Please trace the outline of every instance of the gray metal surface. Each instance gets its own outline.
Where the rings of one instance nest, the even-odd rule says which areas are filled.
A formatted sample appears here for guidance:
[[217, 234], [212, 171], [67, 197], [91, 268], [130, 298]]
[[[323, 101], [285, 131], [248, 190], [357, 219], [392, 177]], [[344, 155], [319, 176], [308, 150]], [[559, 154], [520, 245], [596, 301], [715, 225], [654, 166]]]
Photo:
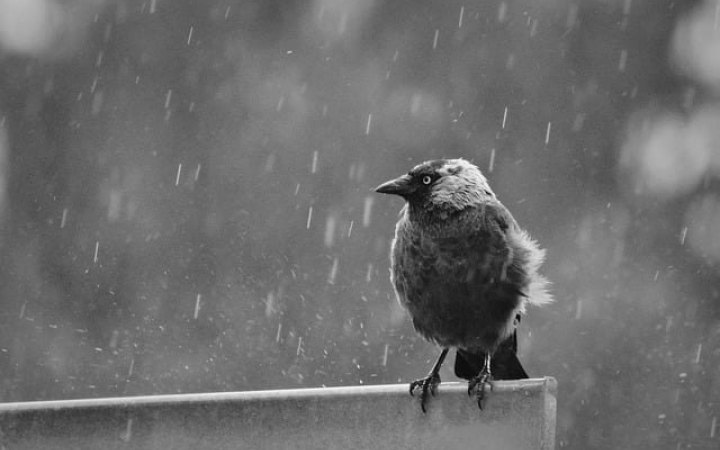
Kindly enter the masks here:
[[350, 449], [358, 448], [377, 449], [553, 449], [556, 417], [556, 381], [552, 378], [494, 382], [494, 391], [488, 392], [484, 410], [480, 411], [475, 401], [467, 396], [466, 383], [443, 383], [429, 404], [427, 415], [422, 413], [417, 399], [408, 395], [407, 384], [225, 393], [212, 393], [20, 403], [0, 403], [0, 448], [17, 449]]

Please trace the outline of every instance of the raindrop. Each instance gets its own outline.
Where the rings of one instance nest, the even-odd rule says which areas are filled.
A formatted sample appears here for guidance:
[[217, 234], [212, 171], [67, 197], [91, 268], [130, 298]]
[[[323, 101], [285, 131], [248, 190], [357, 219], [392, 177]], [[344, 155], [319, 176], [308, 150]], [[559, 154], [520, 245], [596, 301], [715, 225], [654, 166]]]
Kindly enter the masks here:
[[439, 29], [435, 29], [434, 37], [433, 41], [433, 45], [432, 47], [434, 51], [437, 47], [437, 46], [439, 35]]
[[578, 8], [577, 4], [570, 4], [566, 21], [566, 28], [571, 29], [574, 27], [577, 21], [578, 12]]
[[271, 291], [272, 292], [269, 292], [265, 300], [265, 313], [266, 317], [269, 317], [273, 315], [276, 311], [276, 297], [275, 293]]
[[339, 35], [340, 35], [344, 34], [347, 28], [348, 17], [348, 13], [344, 11], [341, 15], [337, 30]]
[[116, 189], [112, 189], [109, 194], [108, 207], [108, 212], [107, 214], [108, 220], [112, 222], [117, 220], [120, 216], [121, 205], [122, 201], [122, 193]]
[[550, 136], [552, 123], [550, 122], [548, 122], [547, 129], [546, 128], [545, 144], [546, 146], [549, 142]]
[[95, 92], [92, 100], [91, 109], [91, 115], [96, 116], [101, 112], [103, 104], [104, 99], [104, 95], [102, 90]]
[[118, 330], [113, 330], [108, 347], [114, 350], [117, 346], [119, 335], [119, 334]]
[[364, 177], [366, 166], [364, 163], [359, 163], [356, 172], [355, 177], [357, 181], [362, 181]]
[[700, 362], [702, 350], [702, 343], [699, 343], [697, 349], [695, 359], [695, 364], [699, 364]]
[[150, 5], [149, 13], [152, 14], [153, 14], [156, 12], [157, 0], [151, 0]]
[[464, 12], [464, 7], [463, 5], [460, 9], [459, 19], [458, 24], [458, 28], [460, 28], [462, 27]]
[[337, 275], [339, 263], [339, 258], [335, 257], [328, 276], [328, 281], [327, 279], [328, 284], [335, 284], [335, 280]]
[[712, 440], [715, 436], [715, 432], [717, 423], [717, 417], [713, 417], [710, 429], [710, 437]]
[[353, 229], [354, 221], [350, 221], [350, 223], [348, 227], [347, 236], [349, 239], [350, 237]]
[[194, 176], [194, 180], [196, 181], [198, 180], [201, 168], [201, 164], [199, 162], [196, 168]]
[[279, 323], [278, 326], [276, 334], [276, 343], [278, 343], [280, 342], [282, 327], [282, 323]]
[[268, 173], [272, 172], [276, 159], [275, 153], [271, 153], [267, 158], [265, 164], [264, 170], [267, 174]]
[[166, 94], [166, 96], [164, 106], [165, 109], [168, 109], [169, 107], [172, 96], [172, 89], [169, 89]]
[[194, 28], [193, 26], [190, 26], [187, 39], [187, 45], [190, 45], [192, 39]]
[[62, 214], [60, 225], [60, 227], [61, 229], [65, 227], [67, 219], [68, 212], [68, 208], [64, 208]]
[[503, 1], [499, 4], [498, 11], [498, 22], [504, 22], [506, 18], [507, 12], [507, 3]]
[[97, 263], [98, 259], [99, 243], [99, 241], [96, 241], [93, 258], [93, 263]]
[[199, 311], [200, 309], [201, 295], [199, 292], [196, 297], [196, 301], [194, 311], [193, 317], [196, 321], [198, 318]]
[[632, 0], [626, 0], [624, 1], [623, 10], [623, 15], [629, 15], [631, 8], [631, 6]]
[[370, 225], [371, 218], [372, 208], [374, 201], [374, 197], [366, 196], [364, 201], [363, 218], [362, 223], [364, 228]]
[[132, 432], [133, 418], [128, 418], [125, 431], [121, 436], [121, 440], [125, 442], [129, 442], [132, 438]]
[[372, 114], [368, 114], [368, 117], [366, 125], [365, 134], [368, 135], [370, 134], [370, 130], [372, 119]]
[[229, 16], [231, 8], [229, 5], [226, 9], [224, 17], [225, 20], [227, 20]]
[[496, 149], [494, 148], [492, 149], [491, 150], [490, 159], [488, 168], [488, 172], [492, 172], [494, 168], [495, 157], [496, 153]]
[[299, 337], [298, 339], [298, 343], [296, 351], [296, 356], [299, 356], [302, 350], [302, 337]]
[[389, 349], [389, 344], [385, 344], [384, 348], [384, 352], [382, 362], [382, 366], [385, 367], [387, 366], [388, 353]]
[[366, 278], [366, 283], [370, 283], [372, 279], [373, 269], [374, 267], [372, 263], [368, 263], [366, 275], [365, 280]]
[[539, 20], [537, 19], [533, 19], [531, 25], [530, 33], [530, 37], [534, 37], [537, 33], [537, 31]]
[[508, 113], [508, 109], [509, 108], [505, 107], [502, 121], [502, 129], [505, 129], [507, 118]]
[[625, 71], [627, 59], [627, 51], [628, 50], [624, 49], [620, 51], [620, 56], [618, 65], [618, 69], [621, 73]]
[[318, 157], [318, 151], [316, 150], [317, 151], [313, 151], [312, 162], [311, 168], [311, 172], [312, 174], [316, 173], [317, 169]]
[[585, 119], [585, 114], [583, 113], [577, 113], [573, 122], [572, 131], [577, 133], [581, 131], [583, 127]]
[[686, 238], [688, 230], [688, 227], [683, 227], [680, 234], [680, 245], [684, 245]]
[[334, 242], [335, 232], [337, 221], [336, 217], [333, 215], [328, 215], [326, 222], [324, 241], [325, 246], [329, 248], [333, 246]]
[[306, 229], [309, 229], [311, 224], [312, 218], [313, 208], [311, 205], [308, 209], [307, 221], [306, 222]]
[[581, 318], [582, 310], [582, 300], [578, 298], [577, 303], [575, 318], [577, 320]]
[[179, 184], [182, 168], [182, 163], [178, 164], [178, 167], [176, 175], [175, 186], [178, 186]]

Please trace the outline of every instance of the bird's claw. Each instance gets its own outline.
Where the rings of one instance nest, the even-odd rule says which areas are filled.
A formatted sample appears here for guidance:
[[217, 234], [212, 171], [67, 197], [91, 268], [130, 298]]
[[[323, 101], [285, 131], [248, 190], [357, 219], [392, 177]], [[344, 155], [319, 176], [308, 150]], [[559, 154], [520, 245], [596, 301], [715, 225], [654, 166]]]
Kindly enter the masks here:
[[488, 385], [492, 391], [492, 386], [491, 382], [493, 378], [491, 374], [483, 371], [475, 377], [470, 380], [468, 384], [468, 396], [476, 396], [478, 406], [481, 411], [483, 409], [482, 402], [484, 398], [485, 392], [485, 386]]
[[428, 393], [433, 396], [434, 396], [438, 385], [440, 384], [441, 380], [439, 375], [430, 373], [427, 377], [413, 381], [409, 384], [409, 391], [411, 396], [414, 396], [414, 390], [420, 388], [420, 399], [422, 412], [426, 414], [426, 404], [428, 397]]

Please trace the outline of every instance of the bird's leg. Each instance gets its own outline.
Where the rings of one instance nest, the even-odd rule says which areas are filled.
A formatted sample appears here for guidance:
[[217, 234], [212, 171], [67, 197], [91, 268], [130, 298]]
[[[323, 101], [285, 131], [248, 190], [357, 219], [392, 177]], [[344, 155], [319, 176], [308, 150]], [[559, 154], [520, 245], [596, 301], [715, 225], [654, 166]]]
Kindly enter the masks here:
[[420, 394], [421, 408], [424, 413], [426, 412], [426, 403], [428, 398], [428, 394], [435, 395], [435, 388], [440, 384], [441, 380], [439, 375], [439, 371], [449, 350], [448, 348], [443, 348], [443, 349], [427, 377], [411, 382], [409, 387], [410, 395], [413, 396], [415, 388], [420, 388], [421, 392]]
[[476, 396], [479, 409], [483, 410], [482, 401], [484, 397], [484, 389], [486, 384], [493, 388], [489, 381], [492, 381], [491, 366], [491, 352], [485, 353], [485, 358], [483, 366], [479, 374], [470, 380], [468, 384], [468, 395], [470, 396], [474, 394]]

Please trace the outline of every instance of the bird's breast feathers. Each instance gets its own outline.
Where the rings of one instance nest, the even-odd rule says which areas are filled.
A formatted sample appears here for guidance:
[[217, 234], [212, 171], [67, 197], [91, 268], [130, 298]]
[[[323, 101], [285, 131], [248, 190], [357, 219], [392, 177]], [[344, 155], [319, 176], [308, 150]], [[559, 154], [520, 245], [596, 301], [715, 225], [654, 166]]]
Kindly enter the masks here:
[[[523, 310], [526, 302], [541, 304], [550, 300], [544, 288], [546, 281], [536, 272], [544, 257], [544, 253], [528, 235], [518, 227], [509, 212], [497, 201], [466, 209], [450, 217], [443, 226], [428, 229], [415, 221], [406, 211], [398, 222], [391, 255], [391, 276], [399, 301], [409, 310], [416, 328], [427, 337], [440, 343], [454, 345], [473, 338], [467, 335], [474, 329], [484, 329], [482, 323], [504, 323], [513, 318], [515, 313]], [[469, 317], [473, 318], [467, 331], [457, 327]]]

